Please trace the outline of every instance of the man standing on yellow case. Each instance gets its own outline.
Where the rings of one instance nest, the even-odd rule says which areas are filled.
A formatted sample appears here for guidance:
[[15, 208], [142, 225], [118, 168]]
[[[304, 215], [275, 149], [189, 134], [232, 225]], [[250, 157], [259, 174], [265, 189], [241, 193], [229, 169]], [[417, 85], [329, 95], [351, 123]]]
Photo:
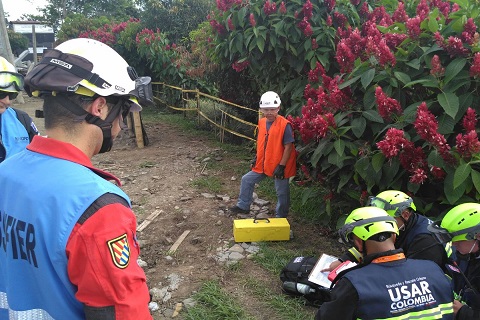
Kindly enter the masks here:
[[252, 162], [252, 170], [247, 173], [242, 177], [239, 198], [236, 205], [229, 210], [235, 213], [248, 213], [253, 199], [254, 185], [268, 176], [274, 178], [277, 197], [276, 214], [276, 218], [285, 218], [288, 214], [290, 203], [290, 199], [289, 178], [294, 176], [296, 172], [296, 151], [294, 145], [294, 137], [292, 127], [289, 121], [282, 116], [278, 114], [281, 104], [281, 100], [277, 93], [269, 91], [262, 95], [259, 103], [260, 111], [264, 116], [259, 120], [258, 124], [257, 145], [255, 158]]

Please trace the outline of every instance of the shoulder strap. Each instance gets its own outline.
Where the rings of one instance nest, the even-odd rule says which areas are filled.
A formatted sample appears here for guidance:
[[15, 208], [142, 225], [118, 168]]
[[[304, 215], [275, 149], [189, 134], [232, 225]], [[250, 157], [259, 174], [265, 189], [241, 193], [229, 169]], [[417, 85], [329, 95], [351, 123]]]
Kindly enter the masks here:
[[31, 123], [32, 121], [28, 114], [26, 112], [13, 108], [11, 108], [15, 111], [17, 119], [20, 121], [25, 128], [29, 136], [29, 140], [32, 141], [33, 137], [34, 136], [38, 134], [32, 130]]

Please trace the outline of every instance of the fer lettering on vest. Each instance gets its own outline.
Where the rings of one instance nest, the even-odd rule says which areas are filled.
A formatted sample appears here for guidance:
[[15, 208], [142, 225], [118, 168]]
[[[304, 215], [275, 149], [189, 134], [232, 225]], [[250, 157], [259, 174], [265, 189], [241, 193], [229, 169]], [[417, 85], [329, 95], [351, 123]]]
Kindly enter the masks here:
[[24, 221], [17, 219], [2, 212], [0, 212], [0, 246], [7, 254], [11, 254], [13, 259], [19, 259], [27, 261], [35, 267], [38, 268], [35, 252], [35, 229], [33, 225]]

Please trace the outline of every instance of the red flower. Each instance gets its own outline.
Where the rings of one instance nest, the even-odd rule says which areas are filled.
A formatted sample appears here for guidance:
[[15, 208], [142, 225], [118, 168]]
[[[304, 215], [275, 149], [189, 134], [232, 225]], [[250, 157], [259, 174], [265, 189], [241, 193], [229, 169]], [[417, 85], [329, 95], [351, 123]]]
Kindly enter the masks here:
[[421, 138], [430, 143], [437, 149], [441, 157], [447, 162], [452, 163], [455, 161], [452, 155], [449, 153], [450, 147], [447, 143], [445, 137], [438, 132], [438, 123], [434, 116], [428, 109], [425, 102], [422, 102], [417, 111], [417, 117], [414, 123], [414, 127]]
[[337, 46], [336, 56], [336, 60], [340, 66], [341, 72], [345, 72], [346, 73], [352, 71], [353, 69], [355, 57], [350, 49], [350, 47], [346, 44], [344, 40], [341, 40]]
[[280, 12], [282, 14], [286, 14], [287, 12], [286, 6], [284, 1], [282, 1], [280, 5], [279, 13]]
[[438, 167], [434, 166], [431, 166], [430, 171], [430, 172], [435, 179], [442, 180], [445, 178], [446, 174], [446, 172], [442, 169]]
[[470, 76], [476, 78], [480, 77], [480, 52], [478, 52], [474, 54], [474, 56], [472, 64], [470, 68]]
[[428, 5], [426, 0], [421, 0], [419, 4], [417, 5], [416, 12], [417, 15], [420, 20], [425, 20], [428, 16], [430, 12], [430, 9]]
[[408, 18], [408, 16], [405, 10], [403, 2], [399, 2], [398, 5], [398, 6], [394, 13], [392, 17], [393, 21], [398, 22], [406, 22]]
[[376, 101], [378, 108], [379, 113], [382, 118], [388, 121], [392, 120], [391, 119], [391, 115], [395, 114], [396, 115], [400, 115], [403, 111], [398, 101], [394, 99], [389, 97], [385, 94], [380, 86], [377, 86], [375, 93]]
[[443, 76], [445, 72], [445, 69], [442, 65], [440, 59], [438, 55], [434, 55], [431, 60], [431, 69], [430, 74], [438, 78]]
[[255, 27], [256, 26], [256, 22], [255, 17], [253, 13], [250, 13], [249, 20], [252, 27]]
[[266, 0], [266, 1], [263, 8], [265, 14], [268, 16], [268, 15], [276, 13], [276, 3], [274, 2], [270, 2], [270, 0]]
[[335, 0], [325, 0], [324, 3], [326, 8], [328, 12], [331, 12], [335, 6], [336, 2]]
[[480, 152], [480, 142], [478, 139], [477, 134], [475, 130], [470, 130], [467, 134], [463, 135], [462, 134], [458, 134], [456, 138], [456, 147], [459, 154], [464, 158], [470, 158], [471, 156]]
[[313, 6], [310, 0], [307, 0], [303, 6], [302, 10], [304, 18], [308, 20], [309, 19], [312, 17], [313, 13]]
[[477, 119], [476, 118], [476, 114], [475, 110], [469, 107], [467, 110], [462, 122], [463, 127], [465, 130], [465, 132], [470, 132], [468, 131], [476, 130]]
[[427, 176], [425, 170], [421, 168], [419, 168], [415, 170], [413, 175], [411, 176], [409, 181], [412, 183], [417, 184], [422, 184], [427, 178]]
[[416, 17], [408, 19], [405, 24], [407, 28], [409, 36], [413, 39], [417, 39], [420, 35], [421, 33], [420, 24], [422, 20], [420, 17], [416, 16]]
[[385, 139], [377, 143], [376, 145], [385, 156], [388, 159], [392, 158], [398, 155], [403, 146], [411, 142], [407, 140], [404, 136], [404, 131], [395, 128], [391, 128], [387, 130], [385, 135]]
[[249, 66], [250, 62], [247, 60], [246, 60], [242, 62], [237, 61], [232, 64], [232, 67], [235, 71], [240, 72], [242, 71]]

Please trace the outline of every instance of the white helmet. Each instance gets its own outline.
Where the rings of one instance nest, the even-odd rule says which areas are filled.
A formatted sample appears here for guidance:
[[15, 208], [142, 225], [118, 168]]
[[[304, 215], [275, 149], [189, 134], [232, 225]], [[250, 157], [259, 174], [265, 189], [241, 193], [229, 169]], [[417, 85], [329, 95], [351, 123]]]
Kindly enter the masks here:
[[259, 107], [262, 108], [276, 108], [280, 106], [281, 102], [280, 98], [277, 93], [276, 93], [272, 91], [267, 91], [262, 95], [259, 103]]
[[27, 92], [30, 93], [36, 91], [72, 92], [87, 95], [97, 94], [101, 96], [123, 96], [133, 102], [131, 111], [141, 111], [141, 104], [153, 104], [150, 77], [138, 77], [134, 69], [113, 49], [107, 45], [96, 40], [85, 38], [76, 38], [64, 42], [53, 49], [46, 51], [42, 59], [26, 76]]
[[24, 76], [16, 72], [16, 68], [9, 62], [5, 58], [0, 56], [0, 91], [9, 92], [18, 92], [23, 90], [24, 86]]

